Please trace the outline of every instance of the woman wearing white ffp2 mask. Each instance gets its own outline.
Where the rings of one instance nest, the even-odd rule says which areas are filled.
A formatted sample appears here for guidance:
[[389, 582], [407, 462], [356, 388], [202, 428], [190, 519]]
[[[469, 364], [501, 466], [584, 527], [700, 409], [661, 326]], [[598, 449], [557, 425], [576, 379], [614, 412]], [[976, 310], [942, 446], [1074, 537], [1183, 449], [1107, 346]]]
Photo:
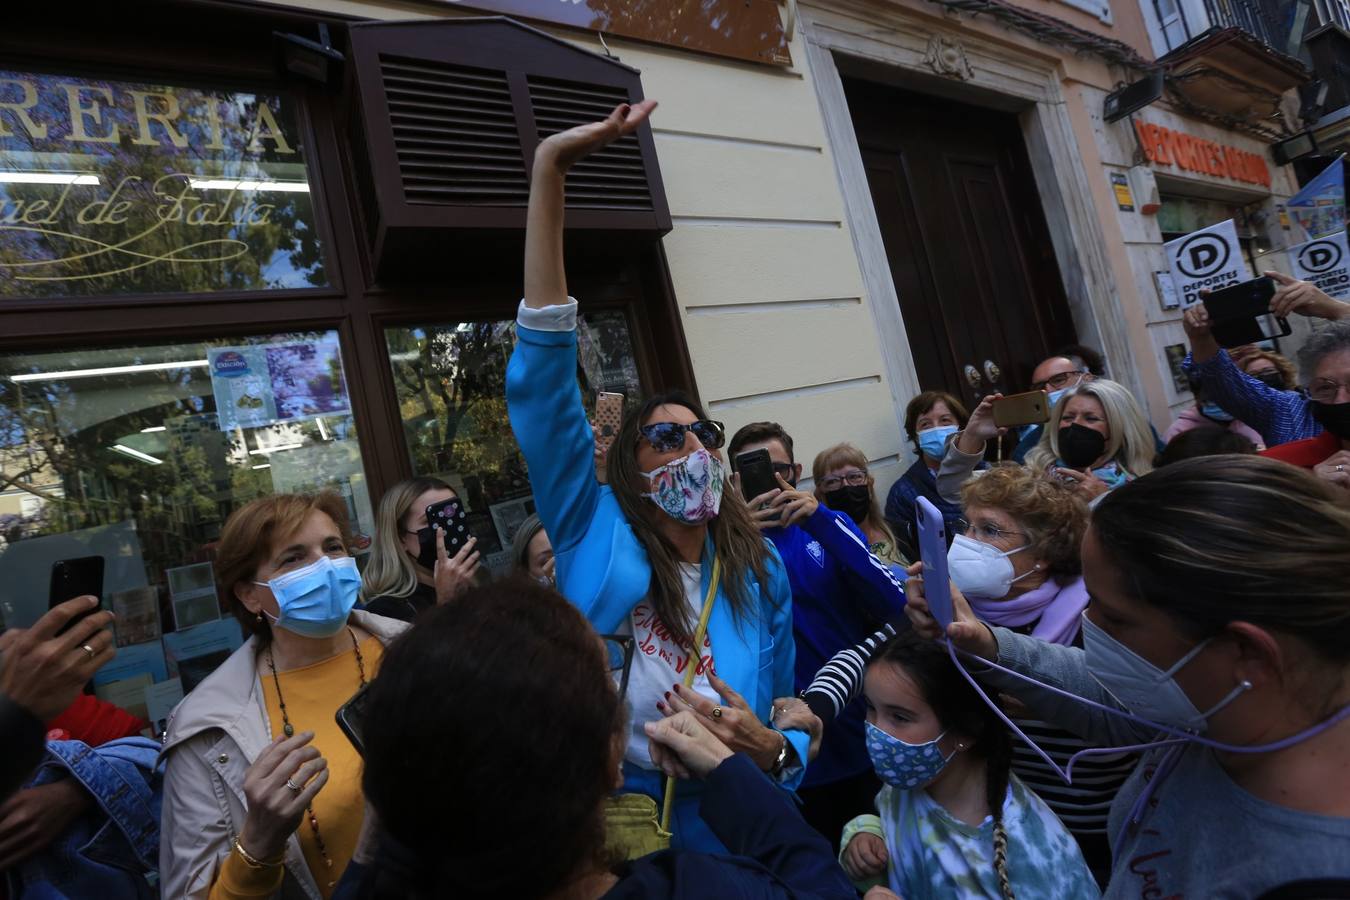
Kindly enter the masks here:
[[[1088, 602], [1082, 576], [1080, 545], [1089, 520], [1086, 505], [1077, 492], [1024, 466], [1008, 464], [995, 467], [962, 486], [962, 500], [965, 526], [948, 552], [949, 574], [981, 619], [1054, 644], [1079, 646], [1081, 614]], [[1057, 773], [1024, 743], [1014, 741], [1013, 768], [1017, 775], [1048, 803], [1073, 834], [1094, 874], [1104, 883], [1110, 869], [1110, 849], [1106, 840], [1106, 809], [1134, 767], [1135, 757], [1127, 752], [1093, 761], [1093, 778], [1068, 791]], [[1046, 749], [1061, 768], [1088, 743], [1054, 725], [1024, 714], [1014, 716], [1017, 726]]]
[[[1062, 694], [1055, 687], [1094, 702], [1191, 734], [1149, 751], [1112, 805], [1113, 870], [1107, 898], [1172, 895], [1254, 897], [1288, 882], [1343, 877], [1350, 823], [1350, 640], [1350, 511], [1333, 491], [1302, 470], [1258, 457], [1222, 456], [1179, 462], [1114, 491], [1098, 506], [1083, 546], [1084, 575], [1092, 600], [1087, 616], [1095, 628], [1086, 652], [1039, 642], [977, 621], [962, 597], [953, 596], [957, 619], [947, 632], [954, 645], [1041, 684], [991, 670], [980, 679], [1014, 696], [1038, 714], [1106, 747], [1153, 742], [1157, 730]], [[918, 582], [911, 582], [908, 611], [917, 630], [937, 635]]]

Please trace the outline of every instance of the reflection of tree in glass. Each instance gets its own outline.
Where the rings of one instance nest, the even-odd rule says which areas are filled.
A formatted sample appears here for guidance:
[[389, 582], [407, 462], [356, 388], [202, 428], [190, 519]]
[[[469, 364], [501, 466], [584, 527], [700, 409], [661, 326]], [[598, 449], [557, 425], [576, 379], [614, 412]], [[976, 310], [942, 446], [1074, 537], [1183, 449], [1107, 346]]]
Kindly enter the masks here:
[[[116, 142], [99, 143], [72, 138], [66, 94], [54, 77], [26, 74], [15, 76], [37, 85], [39, 101], [30, 114], [47, 129], [39, 139], [20, 126], [0, 141], [0, 169], [73, 169], [99, 177], [98, 185], [0, 185], [0, 212], [20, 201], [37, 212], [22, 224], [0, 225], [0, 296], [55, 296], [139, 292], [191, 292], [311, 286], [326, 283], [310, 194], [300, 191], [264, 191], [190, 187], [189, 178], [271, 180], [270, 171], [304, 171], [292, 103], [278, 96], [220, 93], [177, 88], [146, 88], [171, 93], [182, 110], [172, 125], [187, 146], [175, 147], [162, 124], [151, 122], [155, 145], [137, 144], [138, 128], [128, 89], [146, 87], [115, 82], [81, 82], [84, 98], [114, 97], [117, 105], [102, 107], [102, 129], [84, 123], [92, 133], [119, 136]], [[262, 102], [275, 117], [290, 153], [282, 152], [276, 140], [263, 140], [251, 147]], [[68, 163], [33, 163], [54, 152]], [[210, 125], [212, 108], [222, 122], [219, 134]]]

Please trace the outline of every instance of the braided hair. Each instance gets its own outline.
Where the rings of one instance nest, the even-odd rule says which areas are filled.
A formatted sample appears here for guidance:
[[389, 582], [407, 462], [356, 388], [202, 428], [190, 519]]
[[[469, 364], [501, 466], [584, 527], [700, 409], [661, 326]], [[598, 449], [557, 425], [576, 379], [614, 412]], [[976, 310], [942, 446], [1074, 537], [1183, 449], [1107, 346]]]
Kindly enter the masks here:
[[1004, 800], [1009, 786], [1012, 755], [1012, 740], [1002, 721], [958, 671], [943, 644], [921, 638], [907, 629], [893, 638], [880, 648], [870, 661], [869, 666], [884, 662], [899, 666], [917, 686], [944, 729], [958, 731], [970, 737], [973, 743], [967, 752], [985, 760], [987, 799], [993, 821], [993, 865], [1003, 900], [1016, 900], [1007, 869], [1008, 838], [1003, 821]]

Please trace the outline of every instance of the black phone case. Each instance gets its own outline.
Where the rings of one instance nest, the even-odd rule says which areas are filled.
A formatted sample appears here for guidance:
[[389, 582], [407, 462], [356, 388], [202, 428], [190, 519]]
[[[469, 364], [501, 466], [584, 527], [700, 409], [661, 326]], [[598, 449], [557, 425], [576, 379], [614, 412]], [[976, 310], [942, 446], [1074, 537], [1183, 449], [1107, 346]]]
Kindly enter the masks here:
[[737, 456], [737, 465], [743, 497], [748, 501], [779, 487], [775, 478], [771, 460], [766, 449]]
[[369, 688], [368, 684], [359, 689], [348, 701], [338, 708], [335, 716], [336, 722], [360, 755], [364, 756], [363, 733], [363, 722], [365, 714]]
[[457, 553], [472, 534], [467, 521], [467, 514], [462, 505], [457, 499], [427, 506], [428, 525], [434, 527], [439, 526], [444, 532], [447, 552], [452, 557]]
[[[1263, 277], [1218, 290], [1202, 299], [1211, 320], [1211, 333], [1220, 347], [1229, 348], [1270, 339], [1261, 327], [1260, 318], [1270, 315], [1269, 306], [1275, 292], [1273, 279]], [[1271, 316], [1280, 328], [1279, 336], [1288, 336], [1293, 332], [1286, 318]]]
[[91, 556], [79, 558], [59, 560], [53, 563], [49, 589], [49, 608], [53, 607], [79, 596], [92, 595], [102, 599], [104, 568], [104, 560], [102, 556]]

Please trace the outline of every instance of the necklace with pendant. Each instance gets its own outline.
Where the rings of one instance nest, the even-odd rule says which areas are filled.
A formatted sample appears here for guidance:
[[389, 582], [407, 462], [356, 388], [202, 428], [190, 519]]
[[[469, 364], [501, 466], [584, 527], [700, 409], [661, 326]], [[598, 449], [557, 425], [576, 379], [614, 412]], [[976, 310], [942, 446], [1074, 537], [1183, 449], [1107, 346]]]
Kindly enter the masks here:
[[[295, 730], [289, 719], [272, 653], [270, 647], [267, 651], [267, 662], [273, 678], [283, 722], [283, 733], [288, 738], [294, 735]], [[317, 847], [330, 875], [333, 865], [321, 835], [318, 821], [312, 803], [307, 808], [308, 819]], [[367, 682], [363, 659], [355, 633], [349, 626], [347, 629], [353, 643], [361, 688], [365, 686]], [[328, 883], [329, 888], [334, 887], [336, 882], [332, 879]]]

